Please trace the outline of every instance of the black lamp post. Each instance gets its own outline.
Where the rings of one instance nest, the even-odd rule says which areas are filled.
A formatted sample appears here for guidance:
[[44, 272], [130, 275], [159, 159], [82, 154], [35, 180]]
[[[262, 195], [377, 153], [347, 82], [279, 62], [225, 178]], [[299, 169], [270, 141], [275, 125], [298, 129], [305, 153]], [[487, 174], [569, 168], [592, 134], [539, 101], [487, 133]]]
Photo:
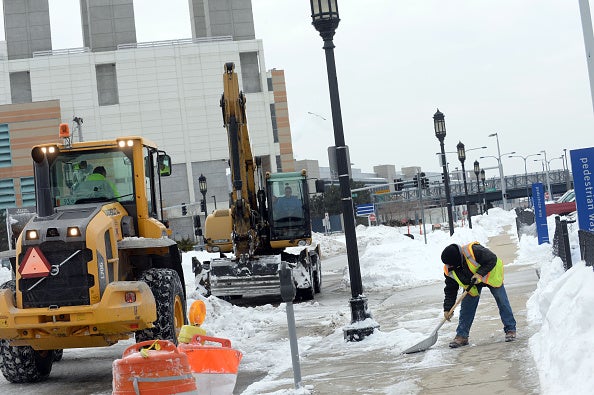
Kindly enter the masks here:
[[479, 206], [480, 208], [480, 186], [479, 182], [480, 166], [478, 160], [475, 160], [474, 165], [474, 172], [476, 177], [477, 187], [477, 191]]
[[486, 204], [486, 196], [485, 177], [485, 171], [486, 170], [482, 169], [480, 171], [480, 177], [483, 187], [483, 212], [484, 212], [488, 214], [488, 212]]
[[438, 139], [440, 143], [442, 162], [443, 171], [443, 175], [445, 186], [446, 204], [448, 216], [448, 220], [450, 235], [453, 235], [454, 229], [452, 207], [450, 186], [449, 179], [449, 175], [447, 169], [447, 163], [445, 153], [444, 144], [444, 140], [446, 135], [445, 120], [444, 114], [437, 109], [437, 112], [433, 115], [434, 123], [435, 134]]
[[204, 213], [205, 223], [206, 221], [207, 214], [206, 209], [206, 198], [205, 198], [207, 191], [207, 184], [206, 177], [202, 174], [201, 174], [198, 179], [199, 183], [199, 189], [203, 197], [203, 199], [201, 203], [201, 208]]
[[[337, 0], [310, 0], [312, 23], [315, 28], [320, 34], [324, 42], [323, 48], [325, 52], [332, 116], [336, 153], [336, 158], [342, 205], [342, 210], [344, 221], [346, 245], [352, 297], [350, 301], [351, 313], [351, 326], [344, 329], [344, 338], [348, 341], [358, 341], [372, 334], [379, 325], [371, 319], [371, 315], [367, 307], [367, 298], [363, 296], [363, 291], [360, 268], [355, 227], [355, 221], [348, 168], [349, 164], [347, 160], [347, 149], [344, 137], [337, 78], [334, 51], [333, 37], [340, 20], [337, 5]], [[368, 322], [367, 326], [363, 321]]]
[[468, 202], [468, 191], [466, 178], [465, 167], [464, 163], [466, 158], [465, 149], [465, 145], [460, 141], [457, 146], [458, 158], [462, 166], [463, 180], [465, 195], [465, 201], [467, 212], [467, 216], [469, 227], [472, 230], [472, 226], [470, 208]]

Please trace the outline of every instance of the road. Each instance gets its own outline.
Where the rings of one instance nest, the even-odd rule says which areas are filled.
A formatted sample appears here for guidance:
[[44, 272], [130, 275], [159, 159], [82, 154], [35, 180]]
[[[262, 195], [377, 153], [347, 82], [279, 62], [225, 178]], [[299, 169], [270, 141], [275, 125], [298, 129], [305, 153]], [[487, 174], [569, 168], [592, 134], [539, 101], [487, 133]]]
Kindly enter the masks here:
[[[502, 389], [501, 393], [526, 394], [538, 393], [538, 379], [527, 345], [533, 329], [526, 324], [526, 300], [533, 293], [537, 279], [534, 269], [527, 267], [512, 267], [506, 270], [506, 286], [520, 328], [518, 341], [510, 344], [497, 337], [501, 330], [494, 301], [488, 293], [481, 301], [480, 316], [490, 318], [477, 320], [473, 328], [472, 346], [461, 350], [448, 350], [447, 344], [456, 326], [451, 324], [442, 327], [438, 342], [430, 352], [403, 356], [397, 350], [389, 349], [361, 353], [365, 345], [339, 346], [334, 350], [313, 347], [302, 353], [301, 370], [304, 384], [312, 385], [314, 394], [345, 393], [375, 393], [408, 393], [396, 391], [404, 383], [414, 386], [413, 393], [428, 394], [457, 393], [458, 389], [451, 386], [447, 378], [456, 377], [456, 382], [464, 388], [470, 390], [484, 384], [480, 381], [488, 379], [493, 389]], [[45, 382], [25, 385], [10, 384], [0, 377], [0, 393], [41, 394], [112, 394], [112, 361], [120, 357], [127, 346], [134, 344], [131, 340], [124, 344], [118, 344], [108, 348], [65, 350], [63, 360], [55, 364], [49, 379]], [[368, 293], [369, 307], [383, 334], [393, 333], [404, 328], [416, 332], [429, 332], [436, 323], [435, 311], [442, 303], [442, 282], [423, 286]], [[320, 338], [324, 344], [337, 337], [335, 332], [351, 317], [348, 302], [351, 297], [349, 288], [342, 283], [347, 264], [347, 256], [341, 255], [323, 260], [323, 292], [316, 295], [316, 308], [309, 310], [311, 314], [296, 317], [298, 337]], [[270, 372], [254, 370], [241, 365], [234, 394], [259, 393], [252, 388], [246, 391], [250, 385], [257, 382], [261, 385]], [[293, 371], [288, 369], [266, 384], [266, 392], [292, 389]], [[261, 334], [263, 338], [286, 336], [287, 326], [272, 325]], [[508, 241], [493, 239], [490, 245], [493, 249], [498, 242], [502, 250], [496, 252], [507, 262], [513, 261], [513, 256], [505, 257]], [[345, 349], [360, 349], [358, 353], [345, 353]], [[427, 359], [438, 358], [437, 362], [427, 365]], [[470, 367], [469, 359], [478, 363]], [[329, 323], [328, 317], [339, 317]]]
[[[122, 356], [124, 350], [135, 342], [131, 340], [104, 348], [78, 349], [64, 350], [63, 360], [54, 363], [49, 379], [43, 382], [23, 385], [9, 383], [0, 374], [0, 394], [18, 393], [22, 395], [52, 395], [56, 394], [83, 395], [93, 394], [100, 395], [112, 393], [112, 362]], [[325, 306], [319, 313], [323, 314], [336, 312], [338, 306], [344, 307], [350, 297], [350, 292], [341, 284], [343, 267], [346, 267], [346, 256], [339, 256], [325, 260], [323, 270], [323, 289], [321, 294], [316, 295], [316, 299]], [[259, 380], [265, 376], [268, 372], [252, 371], [242, 371], [240, 366], [240, 371], [238, 375], [235, 393], [240, 394], [252, 383]], [[311, 319], [306, 322], [299, 322], [298, 326], [306, 326], [309, 331], [313, 331], [319, 334], [332, 331], [332, 328], [322, 328]], [[271, 328], [272, 332], [279, 328]], [[246, 304], [243, 300], [240, 304]]]

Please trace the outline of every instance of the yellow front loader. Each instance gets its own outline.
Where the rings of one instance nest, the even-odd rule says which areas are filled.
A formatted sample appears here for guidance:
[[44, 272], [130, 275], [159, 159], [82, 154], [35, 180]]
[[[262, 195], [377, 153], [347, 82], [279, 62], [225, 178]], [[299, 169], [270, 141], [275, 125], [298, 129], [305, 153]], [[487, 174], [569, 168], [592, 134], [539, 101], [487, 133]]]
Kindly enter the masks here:
[[0, 335], [1, 371], [7, 380], [13, 382], [32, 382], [42, 380], [50, 374], [52, 363], [61, 356], [61, 349], [106, 346], [134, 336], [138, 342], [153, 339], [167, 339], [175, 342], [179, 331], [186, 322], [186, 298], [180, 251], [164, 223], [161, 205], [161, 178], [171, 174], [171, 158], [151, 142], [140, 137], [124, 137], [111, 140], [72, 143], [67, 127], [64, 123], [59, 132], [64, 141], [59, 144], [43, 144], [32, 148], [36, 195], [36, 214], [25, 226], [17, 241], [13, 279], [0, 286]]

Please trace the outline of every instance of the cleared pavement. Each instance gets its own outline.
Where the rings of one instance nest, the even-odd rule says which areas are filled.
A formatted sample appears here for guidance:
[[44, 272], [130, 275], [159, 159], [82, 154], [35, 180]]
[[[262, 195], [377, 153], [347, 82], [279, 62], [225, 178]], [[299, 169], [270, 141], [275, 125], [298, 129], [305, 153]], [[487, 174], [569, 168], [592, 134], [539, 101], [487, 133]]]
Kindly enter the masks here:
[[[483, 394], [539, 394], [538, 375], [528, 347], [528, 340], [535, 330], [529, 327], [526, 320], [526, 302], [535, 289], [538, 280], [535, 270], [530, 266], [506, 266], [505, 285], [517, 323], [517, 341], [506, 343], [495, 300], [487, 289], [483, 291], [470, 336], [470, 345], [459, 349], [449, 349], [448, 344], [455, 335], [457, 320], [456, 316], [440, 329], [438, 341], [429, 351], [410, 355], [395, 354], [393, 349], [382, 352], [344, 354], [342, 349], [335, 353], [317, 353], [315, 349], [309, 349], [301, 361], [302, 383], [312, 389], [313, 394], [455, 394], [479, 391]], [[428, 313], [428, 309], [440, 307], [443, 301], [443, 283], [401, 290], [390, 296], [372, 294], [368, 296], [374, 319], [379, 322], [381, 331], [391, 331], [402, 328], [429, 335], [441, 317]], [[487, 244], [506, 264], [514, 261], [517, 251], [517, 245], [505, 228], [501, 235], [490, 238]], [[266, 389], [270, 392], [293, 388], [292, 369], [281, 375], [277, 381], [286, 384]], [[240, 394], [243, 388], [236, 388], [236, 393]]]

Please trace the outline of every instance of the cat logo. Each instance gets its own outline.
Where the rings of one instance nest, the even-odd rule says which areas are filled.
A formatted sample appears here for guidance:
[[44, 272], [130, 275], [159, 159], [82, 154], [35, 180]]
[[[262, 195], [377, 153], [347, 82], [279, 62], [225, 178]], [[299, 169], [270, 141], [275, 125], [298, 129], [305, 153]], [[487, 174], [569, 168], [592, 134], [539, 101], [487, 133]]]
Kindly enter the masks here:
[[18, 270], [22, 278], [32, 278], [47, 277], [50, 273], [51, 266], [39, 248], [40, 247], [32, 247], [34, 248], [29, 248], [22, 262], [19, 266]]

